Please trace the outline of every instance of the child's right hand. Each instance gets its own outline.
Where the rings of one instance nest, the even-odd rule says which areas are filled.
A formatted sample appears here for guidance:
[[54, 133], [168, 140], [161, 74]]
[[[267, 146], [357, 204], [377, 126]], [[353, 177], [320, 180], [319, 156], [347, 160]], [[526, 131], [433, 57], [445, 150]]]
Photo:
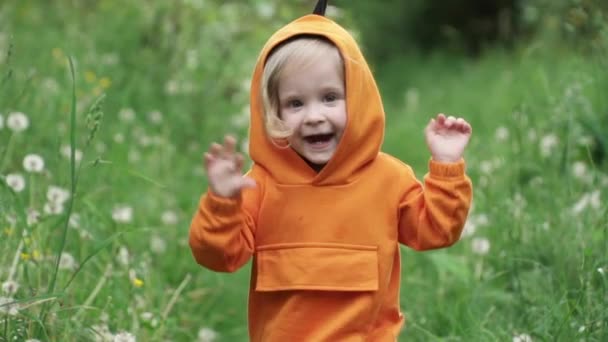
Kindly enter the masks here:
[[205, 168], [208, 179], [210, 190], [215, 194], [221, 197], [234, 197], [238, 196], [242, 188], [251, 188], [256, 186], [255, 181], [251, 178], [242, 176], [242, 170], [244, 159], [242, 155], [235, 151], [236, 139], [231, 136], [225, 136], [223, 146], [217, 143], [213, 143], [208, 152], [204, 154]]

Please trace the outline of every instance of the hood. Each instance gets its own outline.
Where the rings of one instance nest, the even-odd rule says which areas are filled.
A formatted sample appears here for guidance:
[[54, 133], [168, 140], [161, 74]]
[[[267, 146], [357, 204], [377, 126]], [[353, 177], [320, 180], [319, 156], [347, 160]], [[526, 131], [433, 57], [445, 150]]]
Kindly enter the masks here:
[[[357, 172], [377, 157], [384, 137], [384, 112], [379, 92], [372, 74], [355, 40], [345, 29], [326, 17], [312, 14], [300, 18], [283, 27], [270, 37], [258, 58], [252, 79], [251, 94], [251, 122], [249, 136], [249, 154], [253, 161], [268, 172], [277, 183], [296, 185], [337, 185], [349, 183], [356, 178]], [[345, 77], [347, 121], [343, 135], [334, 155], [325, 167], [317, 174], [292, 148], [281, 148], [274, 145], [267, 136], [264, 128], [261, 83], [264, 64], [269, 54], [277, 45], [297, 35], [320, 35], [331, 41], [339, 50], [343, 58], [345, 67]]]

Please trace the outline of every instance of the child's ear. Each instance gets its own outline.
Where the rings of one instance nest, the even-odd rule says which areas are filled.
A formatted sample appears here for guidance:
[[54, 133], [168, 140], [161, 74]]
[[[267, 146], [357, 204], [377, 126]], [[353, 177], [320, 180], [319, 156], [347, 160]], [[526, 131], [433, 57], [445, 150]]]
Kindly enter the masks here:
[[318, 0], [318, 1], [314, 9], [313, 14], [324, 16], [326, 11], [327, 5], [327, 0]]

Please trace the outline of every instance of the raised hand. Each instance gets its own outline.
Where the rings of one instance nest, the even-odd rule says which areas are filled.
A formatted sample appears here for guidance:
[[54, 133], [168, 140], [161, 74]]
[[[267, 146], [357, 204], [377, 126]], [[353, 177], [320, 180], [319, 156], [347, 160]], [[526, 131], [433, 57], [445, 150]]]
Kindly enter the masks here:
[[425, 130], [425, 139], [432, 156], [433, 160], [441, 162], [456, 162], [460, 160], [472, 134], [472, 129], [469, 123], [461, 118], [456, 118], [452, 116], [447, 117], [443, 114], [438, 114], [436, 118], [431, 119]]
[[210, 190], [215, 194], [222, 197], [237, 197], [240, 193], [241, 189], [255, 187], [256, 185], [255, 181], [251, 178], [243, 176], [242, 171], [244, 160], [243, 156], [235, 150], [236, 140], [233, 136], [225, 136], [223, 146], [217, 143], [213, 143], [208, 151], [204, 156], [205, 168], [207, 175]]

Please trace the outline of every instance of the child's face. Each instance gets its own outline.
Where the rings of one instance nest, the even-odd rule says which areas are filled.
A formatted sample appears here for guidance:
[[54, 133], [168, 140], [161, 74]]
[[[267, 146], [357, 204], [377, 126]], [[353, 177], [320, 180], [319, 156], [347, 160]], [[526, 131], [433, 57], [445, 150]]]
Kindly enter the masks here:
[[322, 60], [306, 67], [287, 64], [279, 80], [279, 99], [280, 117], [293, 132], [292, 136], [288, 138], [291, 147], [298, 153], [312, 164], [323, 165], [329, 161], [335, 152], [344, 130], [347, 118], [346, 107], [345, 88], [339, 61], [333, 63]]

